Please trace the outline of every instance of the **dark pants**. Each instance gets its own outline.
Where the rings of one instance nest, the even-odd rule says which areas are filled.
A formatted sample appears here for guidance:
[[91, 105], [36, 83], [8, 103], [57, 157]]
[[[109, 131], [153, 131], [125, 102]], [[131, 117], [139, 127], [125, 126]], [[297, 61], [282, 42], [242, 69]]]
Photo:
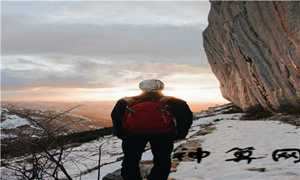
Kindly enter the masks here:
[[139, 164], [141, 157], [147, 142], [150, 142], [152, 154], [153, 154], [153, 161], [154, 165], [148, 178], [150, 180], [167, 180], [171, 167], [171, 153], [173, 150], [173, 141], [171, 138], [162, 136], [150, 137], [132, 136], [127, 138], [123, 140], [122, 145], [123, 150], [124, 154], [124, 159], [122, 163], [121, 173], [124, 180], [142, 180], [140, 173]]

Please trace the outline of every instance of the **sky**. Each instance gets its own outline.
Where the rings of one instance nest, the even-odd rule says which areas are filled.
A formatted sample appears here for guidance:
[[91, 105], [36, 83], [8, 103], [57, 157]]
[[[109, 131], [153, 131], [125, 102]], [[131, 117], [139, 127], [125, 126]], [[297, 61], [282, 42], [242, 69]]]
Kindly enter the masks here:
[[132, 2], [70, 1], [42, 2], [38, 1], [26, 2], [15, 2], [1, 1], [1, 51], [1, 92], [2, 100], [59, 101], [89, 101], [116, 100], [123, 97], [139, 94], [138, 83], [144, 79], [154, 78], [161, 79], [165, 84], [164, 94], [174, 96], [195, 102], [225, 102], [221, 95], [218, 82], [209, 67], [203, 47], [202, 32], [208, 24], [207, 19], [210, 6], [208, 2], [203, 1], [181, 2]]

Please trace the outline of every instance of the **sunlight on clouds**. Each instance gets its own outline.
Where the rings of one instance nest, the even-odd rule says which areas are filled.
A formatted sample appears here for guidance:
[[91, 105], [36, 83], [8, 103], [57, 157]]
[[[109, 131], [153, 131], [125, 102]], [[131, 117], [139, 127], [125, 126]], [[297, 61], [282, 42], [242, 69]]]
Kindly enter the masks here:
[[[117, 87], [105, 88], [62, 88], [38, 87], [29, 89], [14, 91], [14, 98], [17, 100], [27, 100], [50, 101], [106, 101], [117, 100], [123, 97], [129, 96], [133, 96], [137, 95], [141, 93], [141, 89], [138, 89], [138, 85], [139, 81], [135, 83], [128, 83], [124, 82]], [[165, 84], [165, 89], [163, 92], [165, 95], [178, 97], [183, 99], [189, 102], [206, 102], [223, 103], [227, 102], [222, 96], [219, 89], [217, 80], [213, 75], [204, 73], [202, 74], [186, 74], [176, 74], [164, 77], [162, 80]], [[6, 94], [6, 97], [9, 97], [9, 94]]]
[[165, 77], [166, 78], [162, 79], [165, 83], [166, 85], [165, 94], [182, 98], [188, 101], [199, 102], [225, 102], [220, 92], [218, 82], [214, 75], [210, 73], [189, 74], [187, 73], [178, 73], [173, 75]]
[[141, 80], [152, 78], [161, 79], [165, 84], [164, 94], [181, 98], [188, 101], [203, 102], [225, 102], [220, 93], [218, 82], [209, 68], [203, 46], [203, 42], [201, 34], [207, 23], [207, 17], [210, 6], [208, 1], [204, 2], [89, 2], [80, 2], [3, 2], [3, 40], [1, 70], [2, 79], [1, 86], [2, 100], [51, 101], [109, 101], [140, 94], [138, 84]]
[[4, 78], [2, 92], [2, 97], [6, 100], [21, 100], [52, 101], [104, 101], [116, 100], [126, 96], [132, 96], [137, 95], [141, 92], [138, 88], [138, 83], [143, 80], [152, 78], [161, 79], [165, 84], [164, 94], [177, 97], [182, 98], [188, 101], [201, 102], [224, 102], [220, 92], [217, 80], [207, 65], [195, 65], [175, 63], [154, 63], [144, 62], [136, 63], [128, 61], [117, 61], [120, 59], [113, 59], [102, 57], [64, 56], [43, 56], [45, 57], [20, 55], [18, 56], [4, 56], [2, 69]]
[[72, 65], [68, 64], [58, 64], [54, 62], [51, 62], [49, 58], [48, 60], [46, 57], [37, 56], [23, 55], [14, 55], [4, 56], [2, 54], [1, 59], [1, 69], [8, 69], [17, 71], [36, 70], [36, 69], [40, 70], [60, 72], [64, 72], [72, 68]]

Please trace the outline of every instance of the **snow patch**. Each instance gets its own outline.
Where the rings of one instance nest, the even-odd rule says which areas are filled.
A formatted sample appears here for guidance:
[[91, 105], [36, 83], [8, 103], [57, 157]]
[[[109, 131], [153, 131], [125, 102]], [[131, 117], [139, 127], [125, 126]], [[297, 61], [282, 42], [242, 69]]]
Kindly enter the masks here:
[[30, 127], [31, 124], [27, 119], [20, 117], [16, 115], [6, 115], [6, 120], [2, 121], [0, 124], [1, 129], [12, 129], [27, 125], [29, 125]]
[[[199, 165], [196, 161], [192, 162], [181, 162], [177, 172], [171, 174], [170, 176], [181, 180], [203, 179], [208, 180], [248, 180], [252, 179], [263, 180], [275, 180], [284, 179], [295, 180], [300, 178], [300, 164], [293, 163], [293, 160], [281, 160], [278, 162], [273, 161], [272, 157], [272, 152], [277, 149], [288, 148], [300, 148], [300, 129], [294, 126], [276, 121], [246, 121], [228, 120], [216, 123], [216, 130], [211, 134], [204, 136], [199, 136], [198, 139], [203, 141], [202, 146], [203, 150], [210, 151], [211, 153], [209, 157], [204, 158]], [[249, 164], [245, 161], [241, 161], [238, 163], [231, 161], [224, 161], [227, 159], [234, 158], [233, 153], [225, 153], [229, 150], [235, 147], [244, 148], [251, 146], [254, 147], [253, 156], [251, 157], [265, 157], [261, 159], [255, 159]], [[265, 168], [265, 172], [253, 171], [248, 170], [256, 168]]]

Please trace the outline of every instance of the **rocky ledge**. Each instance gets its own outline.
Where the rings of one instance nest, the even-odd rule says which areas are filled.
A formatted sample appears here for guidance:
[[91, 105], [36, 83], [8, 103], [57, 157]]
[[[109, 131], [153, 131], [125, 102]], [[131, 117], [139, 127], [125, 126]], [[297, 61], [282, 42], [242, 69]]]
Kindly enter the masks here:
[[249, 111], [261, 109], [271, 112], [299, 112], [300, 106], [300, 2], [217, 2], [211, 1], [211, 8], [208, 19], [210, 24], [203, 33], [204, 45], [207, 56], [212, 69], [220, 82], [221, 90], [224, 97], [245, 111]]

